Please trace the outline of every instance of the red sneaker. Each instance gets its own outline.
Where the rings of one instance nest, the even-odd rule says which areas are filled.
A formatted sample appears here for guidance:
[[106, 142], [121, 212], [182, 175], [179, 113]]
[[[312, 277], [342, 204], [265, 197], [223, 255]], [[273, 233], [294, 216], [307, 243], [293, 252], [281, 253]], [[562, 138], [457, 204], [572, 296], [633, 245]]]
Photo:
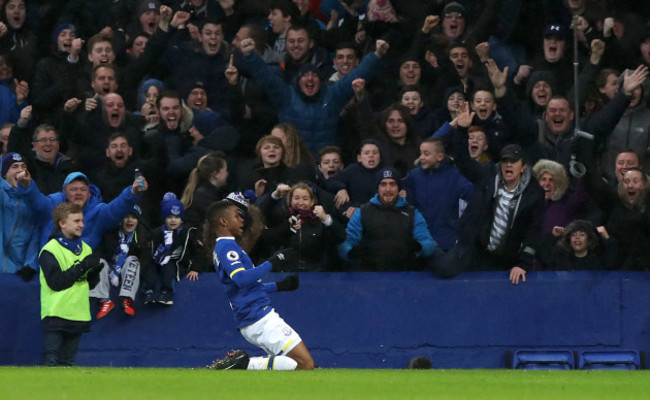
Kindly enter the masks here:
[[109, 300], [105, 302], [101, 302], [100, 306], [100, 310], [97, 315], [95, 319], [100, 319], [107, 315], [114, 307], [115, 305], [113, 301]]
[[122, 307], [124, 311], [127, 315], [134, 316], [135, 314], [134, 303], [133, 299], [129, 298], [124, 298], [122, 301]]

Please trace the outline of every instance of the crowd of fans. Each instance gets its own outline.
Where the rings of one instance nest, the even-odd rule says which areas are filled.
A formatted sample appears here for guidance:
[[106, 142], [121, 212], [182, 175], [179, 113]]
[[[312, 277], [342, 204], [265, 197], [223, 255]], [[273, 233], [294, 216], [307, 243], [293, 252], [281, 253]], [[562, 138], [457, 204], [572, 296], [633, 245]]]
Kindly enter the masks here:
[[[112, 307], [107, 281], [119, 286], [122, 305], [128, 314], [142, 275], [146, 303], [173, 304], [173, 280], [213, 271], [212, 246], [202, 240], [205, 212], [213, 202], [228, 198], [239, 207], [246, 222], [240, 245], [255, 261], [265, 260], [280, 248], [296, 249], [296, 262], [285, 264], [290, 271], [397, 270], [430, 268], [444, 278], [472, 268], [508, 270], [513, 283], [519, 283], [530, 270], [619, 269], [646, 270], [650, 267], [650, 198], [647, 194], [650, 165], [650, 85], [647, 78], [650, 61], [650, 6], [644, 2], [595, 0], [508, 1], [498, 0], [168, 0], [72, 0], [61, 2], [6, 0], [0, 2], [0, 139], [2, 143], [2, 270], [30, 280], [38, 269], [38, 253], [52, 233], [51, 211], [60, 201], [81, 204], [85, 215], [84, 241], [105, 260], [98, 288], [104, 316]], [[146, 180], [134, 180], [137, 170]]]

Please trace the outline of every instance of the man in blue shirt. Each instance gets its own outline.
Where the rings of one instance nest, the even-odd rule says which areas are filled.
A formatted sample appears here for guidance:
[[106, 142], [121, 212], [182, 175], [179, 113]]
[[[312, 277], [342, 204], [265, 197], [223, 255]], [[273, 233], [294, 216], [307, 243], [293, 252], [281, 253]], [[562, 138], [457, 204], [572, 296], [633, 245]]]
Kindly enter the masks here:
[[246, 369], [253, 370], [274, 369], [279, 370], [314, 369], [314, 362], [307, 348], [298, 334], [271, 307], [268, 293], [278, 291], [290, 291], [298, 288], [298, 278], [294, 275], [289, 276], [281, 281], [261, 284], [261, 278], [269, 272], [273, 266], [277, 267], [293, 258], [289, 251], [281, 251], [262, 264], [255, 266], [248, 255], [235, 240], [243, 234], [244, 221], [235, 205], [228, 201], [221, 201], [212, 205], [208, 210], [206, 219], [210, 229], [206, 231], [206, 243], [215, 243], [213, 258], [216, 269], [225, 288], [234, 316], [236, 326], [247, 341], [265, 350], [270, 356], [249, 358], [243, 350], [237, 350], [227, 354], [228, 356], [211, 364], [208, 369]]

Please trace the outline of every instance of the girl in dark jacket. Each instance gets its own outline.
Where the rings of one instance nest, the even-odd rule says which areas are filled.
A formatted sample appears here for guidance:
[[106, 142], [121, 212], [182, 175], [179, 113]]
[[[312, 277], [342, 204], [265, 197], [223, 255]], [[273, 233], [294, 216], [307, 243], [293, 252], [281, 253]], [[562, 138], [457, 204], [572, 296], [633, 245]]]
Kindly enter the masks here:
[[212, 203], [223, 199], [228, 195], [227, 187], [228, 169], [225, 152], [215, 151], [200, 158], [196, 166], [190, 174], [187, 184], [183, 192], [181, 199], [186, 211], [184, 221], [187, 226], [195, 227], [201, 230], [207, 209]]

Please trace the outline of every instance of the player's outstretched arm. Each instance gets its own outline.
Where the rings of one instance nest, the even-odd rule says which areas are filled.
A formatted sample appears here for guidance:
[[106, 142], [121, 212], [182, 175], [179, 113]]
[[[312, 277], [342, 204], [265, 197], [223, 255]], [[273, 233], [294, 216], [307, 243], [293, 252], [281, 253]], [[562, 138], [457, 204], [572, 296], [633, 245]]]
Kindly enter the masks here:
[[264, 289], [266, 293], [269, 293], [285, 291], [292, 291], [296, 290], [299, 286], [299, 278], [298, 274], [292, 274], [287, 276], [282, 280], [276, 282], [272, 282], [264, 283]]
[[230, 273], [230, 278], [240, 287], [244, 287], [256, 282], [265, 275], [270, 272], [272, 267], [271, 263], [267, 261], [254, 268], [250, 269], [243, 269], [245, 268], [236, 269]]

